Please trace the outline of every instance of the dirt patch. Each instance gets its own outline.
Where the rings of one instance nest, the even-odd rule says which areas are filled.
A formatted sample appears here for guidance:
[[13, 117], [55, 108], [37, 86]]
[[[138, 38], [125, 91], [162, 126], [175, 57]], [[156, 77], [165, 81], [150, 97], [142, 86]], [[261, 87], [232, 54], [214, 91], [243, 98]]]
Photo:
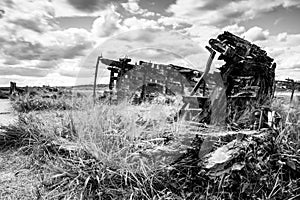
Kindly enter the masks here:
[[0, 200], [9, 199], [39, 199], [39, 188], [38, 190], [39, 181], [38, 177], [35, 172], [30, 169], [29, 158], [28, 156], [20, 155], [16, 152], [1, 152], [0, 155]]
[[12, 123], [16, 120], [17, 117], [13, 114], [13, 110], [9, 99], [0, 99], [0, 126], [6, 126]]

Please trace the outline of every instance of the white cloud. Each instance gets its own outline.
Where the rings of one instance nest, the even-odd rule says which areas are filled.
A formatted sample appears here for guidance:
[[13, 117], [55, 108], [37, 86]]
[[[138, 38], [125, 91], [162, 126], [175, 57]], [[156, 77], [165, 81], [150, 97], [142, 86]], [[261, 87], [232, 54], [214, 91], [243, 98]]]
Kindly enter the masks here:
[[1, 42], [3, 48], [2, 52], [7, 56], [13, 57], [19, 60], [34, 60], [38, 59], [43, 60], [50, 60], [71, 59], [80, 56], [84, 55], [86, 50], [90, 49], [94, 44], [90, 33], [83, 29], [72, 28], [65, 30], [59, 30], [51, 31], [41, 34], [37, 34], [31, 31], [25, 32], [20, 36], [20, 33], [16, 36], [14, 40], [8, 40]]
[[[79, 62], [80, 64], [80, 59], [73, 59], [71, 60], [67, 60], [59, 64], [58, 63], [58, 68], [57, 72], [61, 75], [63, 76], [81, 78], [86, 77], [93, 78], [94, 76], [95, 69], [93, 68], [86, 68], [80, 67]], [[95, 64], [95, 60], [93, 64], [94, 66]]]
[[129, 0], [127, 1], [129, 2], [120, 4], [129, 12], [133, 14], [142, 14], [148, 11], [144, 10], [146, 9], [141, 9], [139, 5], [138, 4], [138, 0]]
[[300, 59], [299, 55], [300, 49], [300, 34], [287, 34], [286, 37], [286, 41], [278, 41], [278, 35], [273, 36], [269, 36], [267, 40], [262, 41], [258, 41], [258, 44], [266, 47], [265, 49], [269, 55], [275, 59], [274, 61], [277, 63], [276, 74], [276, 78], [282, 80], [283, 80], [288, 77], [298, 80], [300, 79], [300, 74], [299, 70], [300, 66]]
[[189, 20], [181, 18], [171, 17], [166, 17], [162, 16], [156, 21], [161, 24], [165, 26], [170, 26], [174, 29], [183, 29], [189, 27], [193, 26], [191, 25], [193, 24], [190, 24]]
[[14, 0], [8, 7], [4, 0], [4, 2], [0, 2], [0, 6], [4, 9], [4, 13], [1, 20], [5, 28], [4, 30], [7, 28], [11, 30], [21, 29], [28, 29], [37, 32], [44, 32], [54, 29], [52, 28], [57, 28], [54, 18], [54, 8], [50, 2], [46, 1], [41, 1], [35, 2], [18, 0]]
[[285, 32], [283, 33], [279, 33], [277, 36], [277, 40], [282, 42], [287, 40], [287, 33]]
[[91, 32], [96, 36], [101, 37], [111, 36], [120, 29], [121, 15], [115, 11], [115, 7], [114, 6], [110, 6], [100, 14], [100, 15], [93, 23]]
[[208, 44], [209, 39], [217, 37], [217, 35], [221, 33], [222, 32], [221, 29], [214, 26], [207, 25], [203, 25], [196, 23], [191, 27], [187, 28], [184, 30], [187, 35], [199, 45], [203, 47]]
[[121, 3], [121, 6], [127, 11], [131, 14], [134, 15], [140, 15], [144, 17], [151, 17], [155, 16], [155, 13], [154, 12], [150, 12], [150, 11], [146, 9], [142, 9], [139, 5], [139, 0], [127, 0], [129, 1], [125, 3]]
[[[43, 42], [41, 42], [45, 47], [45, 52], [41, 55], [41, 59], [58, 59], [62, 58], [71, 59], [75, 58], [78, 56], [84, 56], [86, 51], [92, 48], [95, 42], [94, 41], [92, 36], [89, 32], [84, 29], [72, 28], [68, 28], [70, 29], [53, 31], [48, 33], [43, 36]], [[50, 40], [49, 39], [55, 42], [52, 43], [48, 42]]]
[[222, 27], [222, 31], [228, 31], [234, 34], [240, 35], [245, 32], [245, 28], [244, 26], [240, 26], [236, 24], [232, 25], [230, 25], [223, 28]]
[[[81, 64], [80, 66], [82, 69], [94, 66], [97, 58], [101, 52], [105, 58], [107, 58], [115, 60], [126, 55], [132, 58], [132, 64], [141, 60], [147, 61], [151, 61], [155, 63], [170, 64], [180, 65], [188, 63], [188, 67], [200, 68], [205, 65], [207, 57], [207, 52], [203, 48], [188, 37], [173, 31], [165, 31], [157, 29], [137, 29], [122, 33], [110, 38], [102, 44], [93, 50]], [[106, 69], [107, 66], [101, 66], [101, 75], [105, 76], [109, 75]]]
[[245, 39], [249, 40], [253, 42], [261, 40], [265, 40], [267, 39], [269, 35], [269, 31], [268, 30], [264, 30], [261, 28], [256, 26], [254, 27], [253, 27], [246, 31], [243, 35], [245, 38]]
[[8, 5], [2, 2], [0, 3], [5, 11], [1, 21], [4, 28], [0, 31], [0, 44], [2, 48], [0, 50], [0, 62], [1, 79], [13, 78], [11, 80], [19, 80], [19, 76], [30, 77], [34, 80], [40, 79], [37, 77], [44, 77], [46, 81], [49, 74], [53, 73], [59, 69], [59, 64], [68, 60], [84, 56], [87, 50], [91, 48], [95, 42], [92, 34], [84, 29], [72, 28], [64, 30], [61, 30], [58, 26], [54, 16], [54, 10], [52, 4], [47, 1], [37, 1], [39, 2], [14, 0]]
[[[242, 26], [238, 26], [239, 22], [258, 16], [264, 12], [271, 11], [281, 6], [288, 7], [300, 5], [300, 1], [290, 0], [264, 0], [246, 0], [240, 1], [218, 0], [214, 1], [204, 0], [178, 0], [167, 10], [174, 14], [168, 17], [142, 9], [139, 5], [139, 0], [120, 0], [118, 7], [115, 0], [91, 0], [87, 1], [67, 0], [37, 1], [30, 1], [14, 0], [15, 4], [6, 8], [3, 2], [0, 2], [5, 11], [1, 19], [3, 29], [0, 33], [0, 43], [2, 47], [0, 51], [0, 63], [3, 67], [0, 71], [6, 74], [5, 78], [9, 77], [19, 79], [21, 74], [28, 76], [36, 76], [34, 79], [37, 83], [42, 81], [37, 77], [42, 75], [46, 80], [55, 80], [53, 74], [57, 75], [58, 83], [63, 83], [65, 77], [73, 77], [78, 75], [83, 79], [92, 76], [97, 56], [102, 52], [105, 57], [116, 59], [123, 55], [131, 55], [137, 60], [150, 60], [154, 62], [182, 64], [182, 60], [189, 60], [195, 68], [204, 67], [208, 54], [203, 49], [210, 38], [214, 38], [224, 31], [229, 31], [235, 34], [240, 35], [264, 48], [278, 63], [278, 76], [284, 76], [284, 73], [293, 74], [293, 70], [300, 66], [299, 54], [300, 36], [296, 34], [281, 33], [275, 36], [259, 27], [253, 27], [247, 30]], [[94, 22], [90, 31], [84, 29], [74, 28], [63, 30], [59, 29], [55, 16], [98, 16]], [[105, 41], [100, 49], [96, 48], [89, 60], [80, 60], [96, 42]]]
[[298, 0], [287, 0], [283, 2], [283, 7], [288, 7], [295, 6], [299, 8], [300, 8], [300, 4]]
[[150, 28], [157, 29], [163, 29], [163, 27], [159, 26], [159, 25], [156, 20], [152, 20], [141, 18], [139, 19], [134, 16], [135, 17], [128, 18], [123, 21], [123, 25], [125, 26], [127, 30], [142, 29]]
[[47, 1], [40, 1], [36, 2], [15, 0], [8, 6], [4, 6], [5, 13], [2, 19], [4, 28], [0, 33], [0, 41], [2, 48], [0, 51], [7, 57], [13, 57], [22, 60], [37, 60], [35, 59], [49, 60], [65, 58], [72, 58], [83, 53], [83, 51], [89, 48], [93, 45], [93, 39], [87, 31], [83, 29], [76, 29], [76, 28], [64, 30], [59, 30], [54, 17], [54, 10], [52, 4]]
[[107, 7], [107, 9], [101, 12], [100, 16], [96, 19], [94, 20], [91, 31], [93, 35], [99, 37], [97, 38], [111, 37], [117, 34], [119, 34], [126, 31], [137, 29], [142, 29], [151, 28], [160, 29], [164, 28], [160, 26], [157, 22], [157, 21], [144, 18], [139, 18], [135, 17], [135, 16], [123, 19], [120, 13], [117, 12], [115, 6], [111, 5], [111, 6]]
[[144, 18], [145, 17], [153, 17], [157, 14], [156, 13], [148, 11], [142, 14]]

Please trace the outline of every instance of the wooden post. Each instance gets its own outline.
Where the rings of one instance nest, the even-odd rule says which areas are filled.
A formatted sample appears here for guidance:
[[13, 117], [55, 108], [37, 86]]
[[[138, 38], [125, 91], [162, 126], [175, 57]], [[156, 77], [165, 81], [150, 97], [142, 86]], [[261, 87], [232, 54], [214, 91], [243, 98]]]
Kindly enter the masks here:
[[204, 98], [206, 94], [206, 84], [204, 80], [203, 82], [203, 92], [202, 90], [203, 94], [202, 94]]
[[10, 82], [10, 95], [14, 93], [16, 90], [16, 83], [14, 82]]
[[[206, 77], [206, 76], [208, 73], [212, 64], [214, 58], [216, 54], [216, 52], [212, 49], [210, 47], [206, 46], [206, 48], [210, 53], [210, 55], [207, 61], [205, 70], [201, 77], [200, 78], [197, 83], [192, 90], [190, 94], [190, 96], [194, 96], [194, 95], [200, 86], [201, 85], [201, 81], [203, 81]], [[180, 109], [178, 112], [178, 116], [181, 115], [181, 114], [186, 107], [187, 107], [188, 103], [184, 103], [184, 104]]]
[[182, 95], [184, 95], [184, 85], [183, 81], [184, 83], [183, 75], [180, 75], [180, 79], [181, 91]]
[[114, 71], [115, 70], [111, 69], [110, 74], [110, 78], [109, 89], [112, 90], [114, 86], [115, 79], [114, 75]]
[[164, 94], [167, 95], [169, 85], [168, 87], [168, 85], [170, 73], [170, 70], [168, 66], [166, 73], [165, 81], [164, 86]]
[[99, 62], [102, 57], [103, 56], [98, 56], [96, 65], [95, 74], [94, 80], [93, 93], [93, 97], [94, 105], [96, 102], [96, 90], [97, 78], [98, 70]]
[[143, 75], [143, 81], [142, 85], [143, 83], [142, 88], [142, 90], [140, 96], [141, 101], [140, 103], [144, 101], [145, 101], [146, 87], [146, 75], [147, 67], [144, 65], [142, 65]]
[[294, 95], [295, 88], [295, 84], [293, 79], [292, 82], [292, 92], [290, 100], [290, 103], [292, 103]]

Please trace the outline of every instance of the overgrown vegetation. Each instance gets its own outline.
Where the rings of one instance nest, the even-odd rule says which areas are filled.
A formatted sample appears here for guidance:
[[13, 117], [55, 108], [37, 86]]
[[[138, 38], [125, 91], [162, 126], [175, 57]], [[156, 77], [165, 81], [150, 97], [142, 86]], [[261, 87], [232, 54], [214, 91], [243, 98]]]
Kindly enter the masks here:
[[70, 95], [58, 95], [54, 93], [55, 94], [49, 95], [45, 95], [42, 93], [37, 93], [33, 95], [32, 96], [29, 92], [28, 94], [12, 97], [11, 97], [13, 109], [19, 112], [27, 113], [33, 111], [55, 110], [68, 110], [75, 109], [79, 107], [83, 100], [82, 97], [75, 98]]
[[[1, 127], [0, 138], [0, 146], [7, 149], [16, 148], [20, 149], [30, 157], [35, 168], [41, 175], [42, 198], [47, 199], [297, 199], [300, 194], [300, 142], [299, 138], [300, 126], [295, 116], [300, 112], [295, 109], [289, 115], [294, 117], [292, 122], [286, 123], [279, 132], [266, 130], [253, 135], [237, 134], [226, 134], [220, 137], [216, 134], [227, 130], [214, 127], [192, 126], [183, 121], [172, 122], [176, 107], [169, 105], [145, 104], [138, 106], [123, 104], [117, 106], [102, 104], [94, 107], [89, 103], [79, 109], [68, 111], [54, 111], [32, 112], [20, 114], [18, 122], [7, 127]], [[227, 162], [217, 164], [212, 168], [207, 167], [207, 159], [218, 149], [233, 144], [240, 147]], [[286, 116], [287, 110], [278, 105], [274, 109], [281, 109], [281, 114]]]

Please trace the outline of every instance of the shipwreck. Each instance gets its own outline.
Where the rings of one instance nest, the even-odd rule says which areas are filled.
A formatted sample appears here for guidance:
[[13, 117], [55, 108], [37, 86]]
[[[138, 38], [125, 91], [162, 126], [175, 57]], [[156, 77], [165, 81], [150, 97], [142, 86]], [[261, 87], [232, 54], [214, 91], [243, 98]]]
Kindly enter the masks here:
[[[237, 114], [247, 109], [252, 105], [261, 105], [265, 104], [273, 97], [275, 89], [275, 74], [276, 64], [272, 58], [268, 56], [266, 51], [254, 44], [229, 32], [225, 31], [216, 38], [209, 40], [209, 44], [206, 48], [210, 54], [204, 72], [171, 64], [167, 65], [163, 64], [158, 64], [141, 61], [132, 65], [130, 58], [121, 58], [118, 60], [112, 60], [101, 57], [98, 58], [97, 66], [100, 62], [108, 66], [107, 69], [110, 70], [110, 78], [109, 87], [110, 91], [115, 91], [118, 101], [130, 98], [136, 103], [153, 99], [157, 94], [170, 95], [182, 95], [184, 104], [179, 111], [179, 115], [186, 116], [190, 119], [197, 119], [197, 121], [212, 123], [212, 116], [215, 117], [220, 114], [213, 113], [217, 109], [219, 113], [223, 111], [223, 115], [226, 115], [226, 120], [234, 121], [238, 116]], [[224, 61], [224, 63], [217, 73], [209, 74], [210, 67], [217, 52], [219, 55], [218, 59]], [[214, 88], [221, 87], [215, 92], [207, 83], [209, 79], [214, 79]]]
[[[170, 95], [183, 95], [188, 94], [197, 83], [202, 74], [200, 71], [171, 64], [167, 65], [163, 64], [159, 64], [141, 61], [139, 63], [131, 64], [131, 59], [127, 58], [121, 58], [117, 61], [103, 58], [99, 60], [104, 64], [110, 66], [106, 69], [110, 70], [109, 90], [115, 90], [119, 102], [120, 101], [130, 98], [135, 97], [139, 102], [153, 99], [157, 94]], [[201, 79], [198, 92], [205, 96], [207, 90], [205, 81]]]

